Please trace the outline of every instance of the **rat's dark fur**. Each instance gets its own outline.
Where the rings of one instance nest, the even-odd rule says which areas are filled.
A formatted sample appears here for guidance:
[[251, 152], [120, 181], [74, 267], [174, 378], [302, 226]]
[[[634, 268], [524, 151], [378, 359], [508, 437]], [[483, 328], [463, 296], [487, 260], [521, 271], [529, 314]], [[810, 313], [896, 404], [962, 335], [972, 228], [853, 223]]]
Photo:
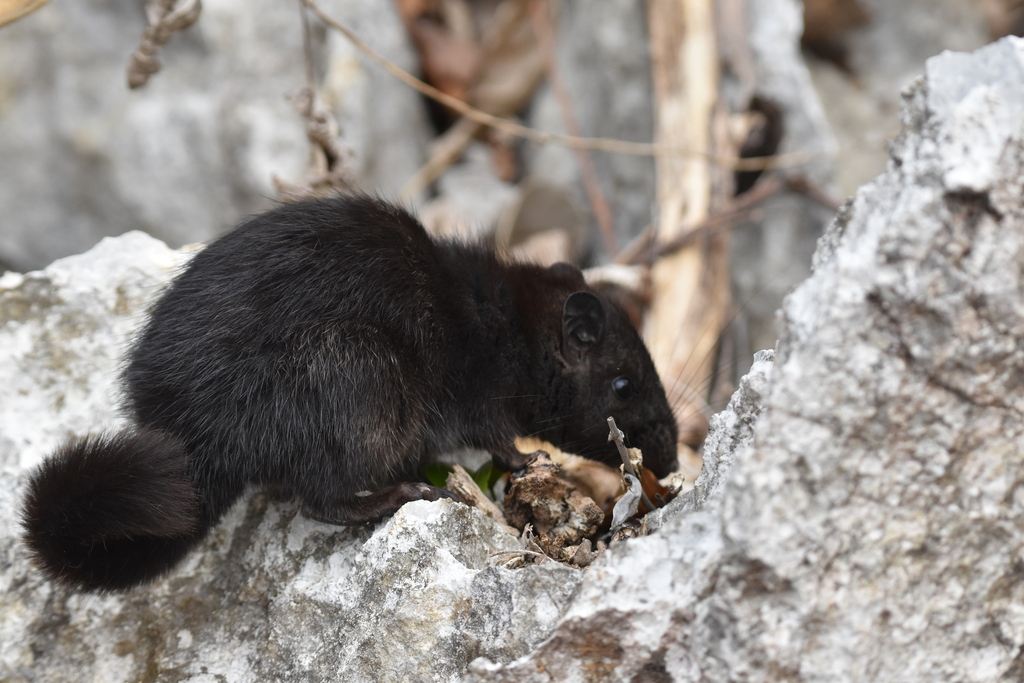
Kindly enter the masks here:
[[646, 465], [661, 477], [675, 469], [677, 429], [645, 345], [620, 309], [589, 289], [574, 266], [507, 265], [483, 247], [433, 241], [407, 212], [366, 196], [292, 203], [252, 219], [198, 253], [160, 299], [129, 354], [123, 378], [132, 431], [67, 442], [32, 475], [23, 510], [26, 543], [47, 577], [84, 590], [123, 590], [161, 575], [198, 543], [250, 484], [284, 486], [297, 494], [308, 517], [346, 525], [376, 519], [412, 499], [436, 499], [444, 491], [414, 482], [421, 463], [435, 455], [464, 445], [490, 450], [501, 465], [519, 467], [526, 461], [512, 447], [515, 436], [534, 434], [571, 451], [614, 464], [619, 456], [607, 440], [606, 418], [613, 415], [631, 445], [643, 449]]

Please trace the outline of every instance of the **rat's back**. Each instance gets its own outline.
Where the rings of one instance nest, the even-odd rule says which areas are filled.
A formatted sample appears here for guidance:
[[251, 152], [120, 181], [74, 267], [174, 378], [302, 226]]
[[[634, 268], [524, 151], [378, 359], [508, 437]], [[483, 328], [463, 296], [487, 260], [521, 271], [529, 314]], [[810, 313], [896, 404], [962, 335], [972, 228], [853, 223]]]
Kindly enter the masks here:
[[438, 391], [444, 363], [442, 327], [434, 317], [443, 283], [438, 272], [437, 250], [418, 222], [404, 211], [368, 197], [350, 197], [284, 206], [252, 219], [198, 253], [155, 306], [150, 321], [130, 353], [125, 373], [128, 404], [138, 424], [168, 432], [181, 439], [203, 469], [194, 475], [211, 490], [227, 490], [231, 499], [246, 482], [284, 484], [326, 506], [357, 491], [379, 487], [410, 473], [432, 392]]

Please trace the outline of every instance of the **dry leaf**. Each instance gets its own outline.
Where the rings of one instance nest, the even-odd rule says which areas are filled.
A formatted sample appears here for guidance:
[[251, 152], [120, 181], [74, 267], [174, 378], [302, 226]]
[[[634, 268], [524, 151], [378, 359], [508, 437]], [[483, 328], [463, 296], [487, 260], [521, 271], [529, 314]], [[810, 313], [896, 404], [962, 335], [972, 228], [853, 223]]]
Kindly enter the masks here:
[[[463, 0], [398, 0], [399, 11], [418, 51], [425, 80], [439, 89], [488, 113], [504, 117], [512, 115], [530, 101], [544, 74], [543, 58], [538, 49], [524, 0], [467, 3]], [[451, 164], [457, 160], [461, 152], [480, 129], [479, 124], [473, 124], [450, 140], [443, 150], [439, 150], [402, 190], [403, 197], [416, 197]], [[499, 135], [488, 138], [498, 151], [498, 176], [507, 180], [519, 175], [511, 144], [504, 144]]]
[[501, 116], [513, 114], [530, 101], [545, 72], [543, 56], [539, 50], [526, 4], [523, 0], [506, 0], [499, 4], [485, 30], [485, 36], [482, 42], [483, 53], [477, 80], [471, 91], [471, 102], [484, 111]]
[[505, 516], [509, 523], [518, 529], [530, 524], [535, 528], [538, 535], [537, 542], [548, 556], [564, 561], [568, 560], [567, 548], [579, 545], [585, 539], [596, 534], [605, 514], [593, 500], [580, 494], [576, 489], [558, 476], [562, 466], [553, 463], [547, 453], [540, 451], [534, 461], [523, 470], [512, 475], [504, 500]]
[[518, 200], [507, 207], [500, 217], [495, 235], [495, 244], [499, 251], [546, 265], [550, 265], [560, 261], [577, 262], [584, 239], [587, 221], [566, 189], [550, 185], [529, 177], [520, 184], [520, 194]]
[[618, 528], [627, 520], [637, 514], [640, 503], [642, 488], [640, 481], [636, 478], [629, 474], [625, 474], [623, 477], [627, 485], [626, 491], [615, 504], [612, 513], [611, 527], [613, 530]]
[[468, 99], [471, 87], [476, 82], [481, 60], [482, 51], [470, 20], [470, 10], [463, 0], [399, 0], [397, 4], [400, 15], [419, 55], [424, 80], [445, 93], [464, 101]]
[[804, 40], [816, 41], [833, 39], [843, 32], [867, 22], [870, 18], [868, 13], [858, 0], [804, 0]]
[[548, 454], [552, 461], [560, 465], [561, 469], [558, 476], [575, 488], [583, 495], [593, 500], [605, 511], [610, 513], [611, 507], [624, 490], [619, 470], [599, 462], [566, 453], [549, 443], [535, 438], [521, 438], [516, 440], [516, 448], [522, 452], [532, 452], [540, 450]]

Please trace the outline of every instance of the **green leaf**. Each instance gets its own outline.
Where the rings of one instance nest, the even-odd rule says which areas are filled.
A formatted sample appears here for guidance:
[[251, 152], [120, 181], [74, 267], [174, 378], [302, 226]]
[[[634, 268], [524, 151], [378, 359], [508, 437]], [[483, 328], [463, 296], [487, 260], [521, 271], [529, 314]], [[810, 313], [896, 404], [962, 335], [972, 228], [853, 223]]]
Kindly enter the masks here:
[[493, 487], [504, 474], [502, 470], [494, 466], [493, 461], [488, 460], [479, 468], [475, 472], [471, 473], [471, 477], [484, 492], [494, 500], [494, 494]]
[[453, 466], [443, 463], [438, 463], [435, 462], [426, 464], [421, 467], [421, 473], [426, 482], [434, 486], [441, 488], [445, 487], [449, 475], [453, 470]]

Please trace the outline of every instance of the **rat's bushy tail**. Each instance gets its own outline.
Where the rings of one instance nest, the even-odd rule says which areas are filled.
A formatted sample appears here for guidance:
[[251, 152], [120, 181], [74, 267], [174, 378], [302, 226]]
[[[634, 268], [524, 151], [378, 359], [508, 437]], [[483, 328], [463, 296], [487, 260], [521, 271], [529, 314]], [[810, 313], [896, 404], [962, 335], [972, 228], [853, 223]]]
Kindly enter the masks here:
[[186, 450], [176, 439], [159, 431], [141, 430], [76, 439], [67, 442], [37, 468], [31, 476], [22, 511], [23, 538], [36, 563], [49, 579], [83, 590], [107, 591], [124, 590], [152, 579], [168, 570], [202, 539], [214, 522], [189, 477]]

